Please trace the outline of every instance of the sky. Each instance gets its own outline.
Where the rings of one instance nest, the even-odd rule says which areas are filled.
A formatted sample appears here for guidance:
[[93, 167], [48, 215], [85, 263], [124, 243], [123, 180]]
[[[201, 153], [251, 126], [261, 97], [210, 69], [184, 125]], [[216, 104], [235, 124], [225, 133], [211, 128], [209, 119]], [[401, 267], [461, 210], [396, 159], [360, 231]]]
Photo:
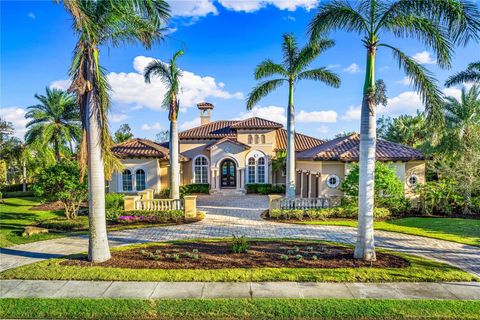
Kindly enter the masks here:
[[[182, 131], [199, 124], [199, 112], [195, 104], [205, 101], [213, 103], [212, 120], [239, 119], [256, 116], [283, 123], [286, 121], [285, 109], [288, 99], [288, 86], [283, 86], [263, 99], [250, 111], [246, 110], [246, 98], [257, 82], [253, 76], [255, 66], [265, 59], [281, 62], [281, 43], [283, 33], [294, 33], [300, 46], [304, 46], [308, 40], [307, 27], [314, 14], [319, 0], [192, 0], [171, 0], [172, 15], [165, 40], [148, 50], [137, 44], [101, 48], [100, 59], [102, 66], [106, 68], [111, 88], [112, 109], [109, 115], [109, 123], [113, 133], [122, 123], [128, 123], [136, 137], [154, 139], [156, 134], [168, 128], [168, 114], [161, 105], [165, 89], [157, 78], [150, 84], [144, 84], [142, 70], [153, 59], [168, 61], [180, 48], [186, 52], [177, 62], [183, 71], [181, 83], [179, 126]], [[24, 117], [27, 107], [39, 103], [33, 95], [45, 93], [45, 87], [68, 88], [68, 72], [76, 39], [71, 27], [72, 20], [63, 7], [51, 1], [0, 1], [1, 18], [0, 97], [0, 116], [14, 124], [17, 136], [23, 137], [27, 121]], [[340, 132], [359, 131], [360, 107], [365, 69], [365, 50], [357, 33], [334, 32], [327, 35], [337, 44], [321, 54], [312, 64], [310, 68], [327, 67], [340, 76], [342, 83], [340, 89], [331, 88], [320, 82], [302, 81], [297, 84], [295, 92], [296, 131], [320, 138], [330, 138]], [[377, 55], [377, 79], [383, 79], [387, 87], [388, 105], [378, 107], [377, 115], [394, 117], [404, 114], [414, 114], [423, 108], [421, 101], [388, 49], [379, 48]], [[398, 40], [387, 34], [381, 34], [382, 41], [399, 47], [434, 73], [446, 95], [460, 96], [460, 87], [446, 89], [441, 85], [450, 74], [464, 69], [469, 62], [480, 59], [480, 45], [476, 43], [456, 48], [451, 70], [440, 69], [431, 50], [415, 40]]]

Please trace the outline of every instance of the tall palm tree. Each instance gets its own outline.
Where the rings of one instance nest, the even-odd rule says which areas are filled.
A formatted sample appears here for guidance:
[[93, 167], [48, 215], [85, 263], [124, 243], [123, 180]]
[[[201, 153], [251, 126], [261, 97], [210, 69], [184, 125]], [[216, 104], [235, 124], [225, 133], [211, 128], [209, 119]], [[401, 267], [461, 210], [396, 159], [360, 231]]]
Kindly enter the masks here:
[[178, 96], [180, 89], [180, 80], [182, 73], [177, 64], [177, 58], [185, 53], [181, 50], [176, 52], [168, 64], [158, 60], [154, 60], [148, 64], [144, 71], [144, 78], [146, 83], [150, 83], [153, 76], [158, 76], [167, 88], [162, 104], [164, 108], [169, 110], [170, 131], [170, 141], [169, 145], [170, 151], [170, 197], [173, 199], [180, 199], [180, 194], [179, 190], [180, 184], [179, 147], [178, 128], [177, 117], [178, 119], [179, 103]]
[[374, 191], [374, 175], [376, 140], [375, 105], [374, 97], [376, 92], [375, 79], [375, 67], [377, 51], [380, 47], [390, 50], [400, 66], [411, 79], [414, 87], [422, 99], [427, 112], [433, 120], [441, 115], [442, 95], [432, 74], [422, 65], [394, 46], [381, 41], [381, 36], [387, 33], [399, 38], [416, 38], [433, 50], [437, 57], [437, 64], [441, 67], [450, 67], [453, 48], [452, 41], [464, 44], [473, 39], [478, 40], [480, 27], [479, 12], [477, 5], [468, 1], [420, 0], [398, 0], [394, 1], [378, 0], [365, 0], [350, 2], [346, 0], [335, 0], [320, 5], [318, 11], [308, 26], [312, 42], [333, 30], [343, 30], [355, 33], [363, 37], [362, 41], [366, 49], [366, 68], [361, 111], [361, 124], [359, 198], [359, 219], [357, 240], [354, 257], [367, 260], [375, 260], [373, 225]]
[[112, 143], [108, 128], [107, 116], [110, 106], [110, 102], [108, 93], [109, 87], [104, 71], [99, 62], [100, 46], [118, 46], [125, 43], [132, 43], [138, 41], [148, 48], [157, 40], [161, 38], [163, 22], [169, 18], [169, 5], [163, 0], [125, 0], [121, 1], [109, 0], [63, 0], [64, 6], [73, 19], [73, 28], [78, 37], [70, 70], [72, 83], [69, 91], [75, 92], [82, 117], [83, 133], [80, 155], [82, 167], [88, 162], [89, 208], [89, 245], [88, 256], [90, 261], [99, 262], [107, 260], [111, 257], [107, 239], [105, 215], [105, 177], [111, 173], [108, 169], [119, 163], [111, 153], [110, 147]]
[[466, 70], [462, 71], [459, 72], [451, 76], [446, 80], [445, 85], [445, 86], [449, 87], [460, 84], [469, 82], [480, 83], [480, 61], [469, 63]]
[[68, 143], [71, 145], [72, 141], [79, 142], [82, 136], [81, 129], [80, 113], [76, 103], [75, 97], [65, 91], [57, 89], [51, 89], [46, 87], [46, 95], [40, 95], [36, 94], [35, 97], [41, 103], [27, 108], [29, 110], [24, 117], [31, 119], [26, 126], [28, 130], [25, 136], [25, 140], [27, 144], [32, 144], [39, 141], [41, 144], [53, 146], [56, 160], [60, 161], [60, 153], [61, 147]]
[[283, 62], [278, 64], [269, 59], [263, 61], [255, 69], [254, 76], [256, 80], [273, 76], [279, 76], [279, 78], [264, 81], [254, 88], [249, 95], [247, 102], [247, 109], [250, 110], [263, 98], [283, 84], [288, 83], [289, 93], [287, 112], [287, 142], [286, 165], [286, 197], [291, 198], [295, 197], [295, 148], [294, 139], [295, 135], [294, 122], [294, 89], [297, 82], [305, 79], [319, 81], [336, 88], [340, 86], [340, 78], [334, 73], [330, 71], [325, 67], [306, 70], [316, 57], [334, 45], [334, 41], [323, 39], [313, 42], [300, 49], [293, 34], [284, 34], [282, 46], [283, 56]]

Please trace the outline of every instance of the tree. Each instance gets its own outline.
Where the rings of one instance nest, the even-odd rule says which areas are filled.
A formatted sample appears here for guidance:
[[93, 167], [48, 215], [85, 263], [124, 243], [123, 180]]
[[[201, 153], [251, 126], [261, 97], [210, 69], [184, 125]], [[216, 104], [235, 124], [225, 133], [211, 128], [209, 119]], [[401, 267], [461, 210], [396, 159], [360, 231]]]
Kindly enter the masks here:
[[286, 197], [291, 198], [295, 197], [295, 160], [294, 97], [294, 89], [297, 82], [301, 80], [309, 80], [320, 81], [330, 86], [337, 88], [340, 86], [340, 78], [334, 73], [330, 71], [325, 67], [306, 70], [316, 57], [334, 45], [334, 41], [323, 39], [313, 42], [300, 49], [293, 34], [284, 34], [282, 46], [283, 56], [283, 61], [281, 64], [275, 63], [269, 59], [263, 61], [255, 69], [254, 76], [256, 80], [274, 76], [280, 76], [279, 78], [263, 81], [251, 91], [247, 100], [247, 109], [250, 110], [263, 98], [283, 84], [287, 82], [289, 90], [287, 113], [287, 143], [286, 166]]
[[476, 83], [480, 83], [480, 61], [475, 61], [477, 62], [473, 62], [468, 65], [466, 70], [462, 71], [459, 72], [451, 76], [446, 80], [445, 85], [445, 86], [449, 87], [460, 84], [470, 82]]
[[80, 169], [77, 162], [67, 160], [63, 160], [49, 167], [48, 167], [37, 177], [37, 181], [33, 188], [36, 196], [46, 199], [49, 201], [60, 201], [64, 205], [65, 215], [68, 219], [75, 219], [78, 213], [78, 209], [83, 202], [87, 200], [88, 190], [86, 182], [80, 182]]
[[115, 143], [120, 143], [128, 140], [132, 138], [133, 136], [133, 134], [129, 125], [127, 124], [122, 124], [119, 128], [114, 134], [114, 139]]
[[170, 134], [170, 130], [163, 130], [156, 134], [155, 138], [155, 142], [159, 143], [163, 143], [168, 142], [170, 138], [169, 139]]
[[35, 142], [39, 142], [44, 145], [49, 145], [53, 146], [56, 160], [60, 162], [60, 152], [62, 147], [69, 143], [71, 148], [72, 142], [79, 142], [81, 139], [80, 113], [76, 104], [75, 97], [71, 94], [59, 89], [51, 89], [46, 87], [46, 95], [41, 95], [35, 94], [35, 98], [41, 103], [27, 108], [29, 110], [24, 117], [31, 120], [26, 125], [28, 130], [25, 136], [25, 140], [27, 144], [31, 144]]
[[442, 103], [442, 94], [432, 74], [422, 65], [395, 46], [382, 42], [380, 37], [387, 32], [398, 38], [416, 38], [433, 50], [437, 58], [437, 64], [441, 67], [450, 67], [453, 50], [453, 42], [465, 44], [472, 40], [478, 40], [480, 36], [479, 10], [476, 4], [468, 1], [418, 0], [398, 0], [394, 1], [366, 0], [351, 2], [344, 0], [334, 0], [320, 5], [317, 13], [309, 24], [309, 32], [312, 42], [332, 30], [342, 30], [355, 33], [362, 36], [362, 41], [366, 49], [366, 69], [361, 110], [360, 147], [359, 218], [357, 240], [354, 257], [371, 261], [375, 259], [373, 224], [375, 156], [376, 144], [375, 99], [376, 93], [375, 68], [377, 49], [384, 48], [391, 51], [400, 68], [403, 68], [422, 100], [430, 119], [439, 119]]
[[65, 8], [72, 17], [74, 30], [77, 35], [77, 41], [70, 71], [72, 83], [69, 90], [76, 93], [78, 105], [80, 109], [83, 133], [82, 142], [80, 146], [80, 161], [82, 169], [82, 176], [88, 161], [89, 213], [89, 241], [88, 260], [95, 262], [99, 262], [107, 260], [111, 257], [107, 239], [105, 215], [105, 178], [111, 174], [111, 170], [118, 167], [119, 161], [115, 158], [110, 149], [112, 142], [108, 128], [107, 115], [110, 107], [109, 88], [104, 69], [100, 66], [99, 47], [104, 46], [118, 46], [122, 44], [139, 41], [147, 48], [151, 47], [154, 42], [162, 37], [162, 23], [169, 18], [169, 4], [163, 0], [131, 0], [119, 1], [109, 0], [99, 1], [63, 0]]
[[170, 197], [173, 199], [180, 199], [180, 176], [179, 153], [178, 122], [177, 122], [179, 107], [178, 95], [180, 90], [180, 80], [182, 73], [177, 64], [177, 59], [185, 53], [181, 50], [176, 52], [168, 64], [158, 60], [154, 60], [148, 64], [144, 71], [144, 78], [146, 83], [150, 83], [153, 76], [158, 76], [167, 88], [162, 104], [162, 107], [169, 110], [168, 116], [170, 123], [170, 141], [169, 145], [170, 153]]
[[420, 148], [428, 140], [429, 134], [426, 128], [426, 121], [425, 116], [421, 113], [417, 111], [417, 115], [413, 116], [409, 115], [402, 115], [396, 118], [384, 117], [383, 116], [377, 120], [377, 135], [386, 140], [402, 144], [416, 148]]

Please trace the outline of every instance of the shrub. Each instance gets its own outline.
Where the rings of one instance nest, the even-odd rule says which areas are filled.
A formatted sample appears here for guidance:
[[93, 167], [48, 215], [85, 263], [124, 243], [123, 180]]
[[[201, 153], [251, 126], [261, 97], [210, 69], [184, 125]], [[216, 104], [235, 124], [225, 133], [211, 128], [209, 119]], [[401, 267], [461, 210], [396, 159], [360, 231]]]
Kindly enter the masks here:
[[[14, 192], [23, 191], [23, 185], [21, 182], [20, 184], [16, 184], [4, 185], [0, 187], [0, 191], [4, 192], [2, 193]], [[30, 185], [28, 183], [26, 186], [28, 191], [30, 189]]]
[[184, 212], [181, 210], [173, 210], [157, 211], [139, 210], [130, 211], [124, 212], [118, 217], [117, 221], [123, 223], [146, 222], [166, 223], [167, 222], [178, 222], [184, 220]]
[[105, 197], [105, 202], [106, 216], [107, 220], [109, 220], [116, 221], [120, 216], [123, 212], [124, 208], [124, 195], [122, 194], [111, 193], [107, 193]]
[[[302, 220], [306, 219], [313, 220], [323, 220], [339, 218], [346, 219], [358, 219], [358, 207], [352, 206], [338, 206], [340, 207], [328, 208], [315, 209], [299, 210], [300, 209], [293, 210], [289, 210], [275, 209], [269, 214], [270, 218], [277, 219], [292, 220], [290, 219], [298, 220]], [[380, 220], [386, 219], [392, 215], [389, 209], [385, 208], [376, 207], [374, 210], [374, 218]]]
[[251, 194], [255, 194], [255, 193], [267, 195], [270, 194], [280, 194], [285, 192], [285, 186], [281, 185], [263, 184], [247, 184], [246, 187], [247, 189], [247, 193]]
[[244, 237], [246, 236], [237, 237], [234, 235], [233, 234], [232, 245], [232, 251], [235, 253], [247, 253], [248, 249], [249, 249], [249, 245], [248, 240]]
[[[186, 185], [180, 186], [180, 198], [182, 198], [186, 195], [197, 194], [209, 194], [210, 190], [210, 184], [190, 184]], [[170, 190], [169, 188], [165, 188], [160, 192], [159, 197], [162, 199], [166, 199], [170, 198]]]
[[455, 181], [451, 180], [440, 180], [438, 181], [431, 181], [416, 187], [415, 192], [419, 197], [420, 209], [422, 213], [429, 214], [438, 214], [449, 215], [455, 212], [460, 212], [464, 204], [464, 197], [459, 192]]
[[42, 173], [37, 176], [37, 182], [33, 187], [36, 196], [43, 198], [49, 201], [59, 201], [63, 203], [67, 219], [73, 219], [77, 216], [79, 208], [82, 202], [87, 200], [88, 192], [86, 181], [80, 182], [80, 169], [77, 162], [67, 160], [63, 160], [45, 169]]

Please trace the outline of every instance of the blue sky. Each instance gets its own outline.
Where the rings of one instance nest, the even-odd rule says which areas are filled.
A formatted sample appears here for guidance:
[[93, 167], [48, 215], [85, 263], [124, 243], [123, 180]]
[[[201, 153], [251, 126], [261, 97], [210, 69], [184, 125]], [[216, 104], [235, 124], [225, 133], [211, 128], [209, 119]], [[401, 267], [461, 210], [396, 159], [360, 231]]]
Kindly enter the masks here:
[[[245, 98], [256, 83], [253, 77], [253, 70], [258, 63], [267, 58], [281, 62], [281, 35], [287, 32], [295, 33], [301, 46], [307, 41], [306, 28], [315, 11], [316, 0], [281, 1], [237, 0], [208, 0], [186, 1], [171, 1], [173, 17], [169, 23], [170, 30], [167, 39], [150, 50], [146, 50], [139, 45], [131, 45], [118, 48], [101, 48], [101, 63], [108, 71], [108, 78], [114, 90], [111, 95], [113, 106], [110, 118], [110, 125], [113, 132], [123, 123], [128, 123], [137, 137], [154, 138], [157, 132], [168, 128], [167, 114], [160, 106], [164, 89], [157, 80], [150, 85], [144, 84], [140, 71], [153, 58], [166, 61], [179, 49], [185, 50], [185, 55], [180, 58], [179, 63], [184, 72], [181, 101], [182, 111], [179, 117], [180, 128], [185, 129], [198, 123], [198, 111], [195, 104], [202, 101], [212, 102], [215, 106], [212, 115], [213, 120], [242, 118], [255, 115], [281, 122], [285, 121], [284, 107], [287, 101], [287, 87], [283, 87], [273, 94], [263, 99], [253, 111], [248, 112], [245, 107]], [[35, 93], [43, 94], [46, 86], [65, 88], [68, 84], [68, 70], [76, 38], [71, 30], [71, 20], [62, 6], [49, 1], [1, 1], [1, 79], [0, 116], [14, 123], [20, 137], [25, 131], [25, 108], [36, 103]], [[295, 95], [297, 131], [317, 137], [331, 137], [340, 131], [359, 131], [358, 119], [365, 65], [365, 52], [358, 35], [338, 32], [329, 35], [337, 44], [324, 53], [313, 63], [311, 67], [328, 66], [342, 78], [342, 86], [338, 89], [330, 88], [321, 83], [306, 81], [298, 83]], [[390, 106], [379, 108], [379, 115], [413, 114], [424, 107], [387, 50], [379, 49], [377, 63], [377, 77], [386, 81]], [[433, 53], [416, 41], [392, 39], [389, 35], [382, 35], [383, 42], [398, 46], [433, 71], [441, 83], [453, 72], [463, 70], [468, 63], [480, 59], [480, 45], [475, 43], [456, 49], [452, 69], [444, 70], [437, 67]], [[459, 96], [459, 88], [444, 89], [447, 94]]]

